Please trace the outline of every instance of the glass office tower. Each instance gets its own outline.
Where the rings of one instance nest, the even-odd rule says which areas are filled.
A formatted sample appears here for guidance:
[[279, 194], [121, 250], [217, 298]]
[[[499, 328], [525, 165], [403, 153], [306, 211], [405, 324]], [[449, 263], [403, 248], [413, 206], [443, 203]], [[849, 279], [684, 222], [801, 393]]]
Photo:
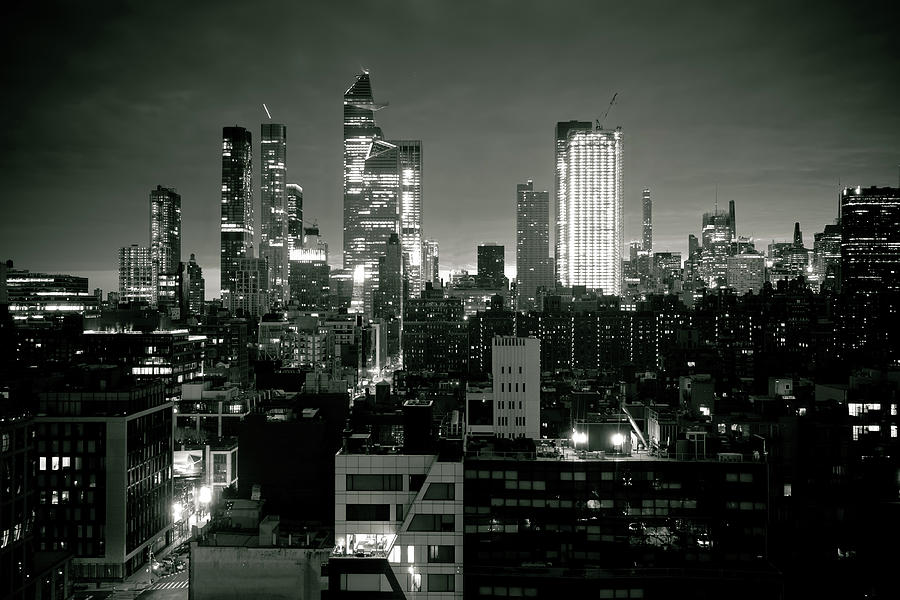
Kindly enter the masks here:
[[254, 238], [253, 204], [252, 197], [252, 144], [251, 133], [244, 128], [235, 126], [223, 128], [221, 206], [221, 271], [220, 276], [222, 296], [226, 306], [234, 289], [240, 259], [252, 257]]
[[261, 224], [260, 257], [268, 260], [271, 279], [272, 300], [278, 302], [284, 302], [286, 298], [288, 270], [288, 214], [286, 192], [286, 128], [283, 124], [263, 123], [261, 127], [261, 189]]

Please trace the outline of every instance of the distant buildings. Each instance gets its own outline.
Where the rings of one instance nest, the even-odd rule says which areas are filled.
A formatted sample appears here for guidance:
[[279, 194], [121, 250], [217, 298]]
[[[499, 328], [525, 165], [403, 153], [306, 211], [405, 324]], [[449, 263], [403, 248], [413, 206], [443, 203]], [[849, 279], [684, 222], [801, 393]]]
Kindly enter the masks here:
[[3, 280], [1, 287], [4, 292], [1, 304], [8, 304], [10, 316], [17, 325], [47, 325], [68, 315], [95, 314], [99, 309], [99, 299], [88, 290], [88, 278], [70, 275], [41, 273], [15, 269], [4, 264], [0, 270], [0, 276]]
[[154, 299], [153, 273], [150, 248], [134, 244], [119, 249], [119, 268], [118, 272], [119, 286], [119, 302], [141, 302], [152, 303]]
[[267, 259], [261, 258], [240, 258], [237, 263], [237, 269], [234, 279], [234, 285], [230, 294], [228, 307], [234, 314], [243, 313], [258, 318], [268, 312], [272, 296], [270, 270]]
[[751, 252], [727, 257], [726, 262], [727, 267], [726, 278], [728, 287], [734, 289], [735, 293], [742, 295], [748, 292], [759, 293], [765, 283], [766, 265], [765, 256]]
[[622, 250], [624, 242], [624, 221], [623, 134], [620, 127], [615, 130], [592, 129], [589, 123], [570, 122], [556, 124], [557, 191], [557, 277], [563, 286], [583, 286], [618, 296], [622, 290]]
[[426, 282], [430, 282], [436, 286], [440, 286], [439, 261], [439, 245], [437, 241], [428, 239], [424, 243], [423, 290]]
[[304, 225], [303, 216], [303, 188], [298, 184], [289, 182], [286, 186], [287, 216], [288, 230], [288, 252], [294, 250], [303, 246], [303, 229]]
[[477, 246], [477, 286], [486, 289], [505, 289], [507, 286], [507, 280], [504, 275], [505, 265], [505, 246], [493, 243], [485, 243]]
[[516, 249], [516, 284], [517, 304], [518, 310], [530, 310], [537, 307], [537, 290], [541, 288], [550, 289], [554, 284], [552, 263], [549, 254], [549, 230], [550, 216], [549, 195], [548, 191], [534, 191], [533, 181], [529, 180], [525, 184], [517, 184], [516, 197], [516, 218], [517, 226]]
[[288, 239], [289, 216], [287, 202], [286, 191], [286, 126], [274, 123], [263, 123], [261, 127], [260, 148], [261, 190], [260, 257], [268, 260], [271, 282], [272, 300], [281, 305], [286, 300], [289, 256]]
[[252, 185], [252, 144], [250, 132], [243, 127], [223, 127], [221, 207], [221, 261], [221, 285], [222, 297], [227, 307], [236, 286], [240, 259], [252, 258], [254, 239], [254, 223]]

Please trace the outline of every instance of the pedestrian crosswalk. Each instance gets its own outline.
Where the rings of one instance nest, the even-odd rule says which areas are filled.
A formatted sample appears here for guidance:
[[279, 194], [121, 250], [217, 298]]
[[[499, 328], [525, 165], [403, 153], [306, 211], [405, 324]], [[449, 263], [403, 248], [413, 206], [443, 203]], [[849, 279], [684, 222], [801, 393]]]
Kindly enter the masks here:
[[183, 580], [181, 581], [164, 581], [153, 584], [148, 589], [152, 590], [171, 589], [187, 589], [189, 586], [189, 580]]

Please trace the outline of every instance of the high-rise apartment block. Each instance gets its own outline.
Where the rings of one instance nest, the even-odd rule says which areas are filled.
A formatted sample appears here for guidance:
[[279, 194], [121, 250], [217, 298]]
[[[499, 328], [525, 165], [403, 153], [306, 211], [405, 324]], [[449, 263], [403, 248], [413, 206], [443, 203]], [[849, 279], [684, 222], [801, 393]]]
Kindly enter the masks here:
[[119, 296], [120, 302], [152, 302], [154, 293], [153, 276], [150, 248], [135, 244], [119, 249], [119, 268], [118, 272], [119, 286]]
[[549, 288], [553, 286], [552, 264], [549, 254], [549, 226], [550, 220], [549, 193], [545, 191], [535, 191], [532, 179], [517, 185], [516, 199], [517, 231], [516, 259], [517, 303], [519, 310], [530, 310], [536, 307], [537, 289], [542, 288]]
[[620, 128], [609, 130], [591, 127], [590, 122], [559, 122], [556, 127], [557, 213], [557, 277], [563, 286], [585, 286], [590, 289], [602, 289], [606, 294], [619, 295], [622, 290], [622, 250], [624, 242], [623, 167], [623, 134]]
[[478, 287], [489, 289], [507, 287], [507, 281], [504, 274], [505, 266], [505, 246], [493, 243], [485, 243], [477, 246], [477, 281]]
[[286, 173], [286, 125], [264, 122], [261, 126], [260, 148], [261, 152], [261, 182], [260, 257], [268, 260], [273, 301], [283, 303], [286, 298], [289, 254], [288, 241], [289, 213], [287, 204]]
[[254, 220], [252, 194], [252, 139], [249, 131], [241, 127], [223, 127], [221, 207], [221, 259], [221, 289], [223, 300], [228, 304], [230, 295], [235, 289], [239, 260], [252, 257], [254, 240]]
[[728, 286], [732, 288], [737, 294], [742, 295], [748, 292], [759, 293], [762, 289], [765, 282], [765, 273], [766, 267], [764, 255], [748, 252], [732, 256], [726, 258], [727, 270], [726, 280]]
[[233, 313], [243, 312], [254, 317], [261, 317], [267, 312], [271, 301], [270, 275], [268, 261], [262, 258], [243, 258], [239, 260], [234, 280], [234, 287], [229, 297], [229, 309]]
[[157, 304], [159, 293], [159, 275], [175, 275], [178, 271], [181, 260], [181, 197], [174, 189], [166, 188], [158, 185], [150, 194], [150, 252], [153, 292], [153, 303]]
[[651, 193], [649, 189], [644, 189], [642, 193], [642, 249], [648, 252], [652, 252], [653, 242], [652, 211], [652, 204]]

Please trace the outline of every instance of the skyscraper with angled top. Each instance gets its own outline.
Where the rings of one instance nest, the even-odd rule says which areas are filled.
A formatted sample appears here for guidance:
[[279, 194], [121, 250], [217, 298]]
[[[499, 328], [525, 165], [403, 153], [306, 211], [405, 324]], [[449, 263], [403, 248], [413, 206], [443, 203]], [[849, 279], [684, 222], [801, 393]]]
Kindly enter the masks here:
[[286, 192], [286, 126], [274, 123], [262, 123], [261, 128], [261, 189], [261, 224], [260, 257], [267, 259], [269, 266], [272, 300], [276, 302], [284, 302], [287, 294], [288, 262], [288, 214]]
[[623, 204], [623, 134], [621, 128], [613, 130], [598, 128], [579, 122], [557, 123], [556, 149], [557, 157], [557, 216], [558, 230], [557, 249], [558, 279], [563, 286], [584, 286], [612, 295], [620, 295], [622, 288], [622, 250], [624, 241]]
[[243, 127], [223, 127], [221, 206], [221, 244], [220, 253], [221, 267], [220, 276], [222, 297], [228, 307], [231, 294], [235, 288], [239, 261], [253, 256], [254, 228], [252, 193], [252, 144], [251, 133]]
[[374, 102], [369, 74], [363, 71], [345, 93], [343, 102], [344, 116], [344, 269], [351, 271], [355, 282], [362, 287], [362, 298], [358, 308], [368, 315], [372, 315], [374, 290], [378, 289], [378, 260], [385, 252], [391, 234], [400, 234], [400, 174], [401, 154], [399, 146], [385, 140], [381, 130], [375, 123], [374, 113], [384, 107]]

